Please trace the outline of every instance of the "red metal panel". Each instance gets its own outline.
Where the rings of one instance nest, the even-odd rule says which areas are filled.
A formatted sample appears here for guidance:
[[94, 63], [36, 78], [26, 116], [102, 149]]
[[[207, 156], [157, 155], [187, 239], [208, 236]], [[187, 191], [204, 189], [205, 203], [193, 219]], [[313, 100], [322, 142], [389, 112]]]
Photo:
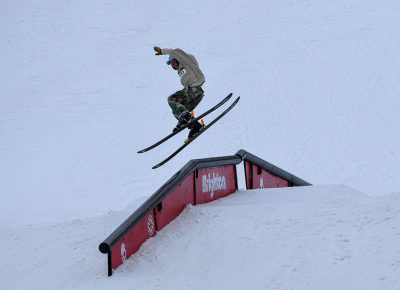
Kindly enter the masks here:
[[233, 164], [228, 166], [225, 166], [209, 168], [199, 169], [196, 180], [196, 203], [199, 204], [210, 202], [219, 198], [224, 197], [236, 191], [237, 189], [237, 185], [236, 168]]
[[194, 204], [194, 173], [192, 173], [181, 183], [172, 190], [162, 201], [156, 208], [157, 230], [160, 230], [179, 215], [184, 209], [188, 204]]
[[137, 224], [116, 244], [112, 247], [111, 251], [112, 255], [111, 259], [112, 263], [112, 268], [115, 269], [119, 266], [128, 258], [137, 251], [144, 242], [150, 237], [154, 236], [156, 233], [155, 218], [154, 211], [152, 211]]
[[253, 173], [252, 169], [253, 165], [249, 162], [248, 161], [244, 161], [245, 172], [246, 184], [246, 188], [249, 189], [253, 189], [253, 177], [252, 179], [253, 174], [251, 173]]
[[284, 187], [288, 187], [290, 183], [286, 180], [266, 171], [261, 169], [260, 167], [253, 165], [253, 189], [262, 188], [271, 188]]

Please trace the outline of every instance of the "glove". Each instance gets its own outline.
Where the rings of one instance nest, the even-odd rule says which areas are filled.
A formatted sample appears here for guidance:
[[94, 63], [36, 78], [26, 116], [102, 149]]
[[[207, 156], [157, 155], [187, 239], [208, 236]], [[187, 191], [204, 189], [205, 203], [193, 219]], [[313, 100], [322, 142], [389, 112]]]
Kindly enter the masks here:
[[154, 49], [157, 53], [154, 55], [162, 55], [161, 48], [156, 46], [154, 46]]

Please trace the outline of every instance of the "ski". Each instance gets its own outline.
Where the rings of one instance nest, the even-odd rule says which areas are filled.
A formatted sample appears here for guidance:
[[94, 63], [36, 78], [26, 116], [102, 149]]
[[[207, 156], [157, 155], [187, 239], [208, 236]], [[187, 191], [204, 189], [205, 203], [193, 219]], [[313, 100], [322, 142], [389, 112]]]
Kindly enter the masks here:
[[158, 146], [177, 134], [186, 128], [191, 124], [199, 120], [217, 109], [225, 103], [232, 97], [232, 93], [230, 93], [221, 101], [213, 107], [197, 117], [192, 120], [187, 124], [176, 131], [171, 133], [159, 141], [148, 147], [137, 152], [138, 153], [143, 153], [148, 151]]
[[207, 125], [197, 134], [195, 135], [185, 143], [169, 156], [161, 162], [158, 164], [152, 167], [152, 169], [155, 169], [160, 167], [169, 161], [193, 141], [202, 134], [209, 128], [225, 115], [239, 102], [240, 98], [240, 96], [236, 98], [236, 99], [228, 108], [219, 115], [216, 117]]

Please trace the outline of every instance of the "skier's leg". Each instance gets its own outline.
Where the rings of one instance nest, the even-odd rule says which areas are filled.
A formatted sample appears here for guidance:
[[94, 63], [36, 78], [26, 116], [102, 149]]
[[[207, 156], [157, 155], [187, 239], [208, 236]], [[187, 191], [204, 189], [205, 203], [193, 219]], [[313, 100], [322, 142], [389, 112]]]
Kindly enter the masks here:
[[168, 98], [168, 103], [171, 108], [174, 115], [178, 122], [176, 126], [173, 130], [174, 131], [175, 131], [189, 123], [191, 119], [192, 118], [190, 113], [184, 104], [185, 104], [185, 101], [188, 97], [188, 91], [185, 87], [183, 90], [178, 91], [172, 95]]
[[184, 106], [186, 107], [188, 111], [193, 111], [201, 101], [204, 95], [204, 92], [200, 86], [196, 87], [189, 87], [188, 90], [187, 96], [185, 100]]
[[[187, 102], [185, 105], [188, 110], [191, 111], [200, 103], [204, 95], [204, 92], [200, 86], [198, 87], [189, 87], [188, 91], [189, 93], [187, 100]], [[200, 123], [200, 122], [197, 121], [190, 125], [189, 126], [190, 131], [188, 137], [189, 138], [191, 138], [200, 131], [203, 127]]]
[[172, 110], [174, 116], [178, 119], [181, 114], [185, 111], [193, 111], [195, 107], [199, 104], [203, 97], [204, 93], [201, 87], [189, 87], [176, 92], [168, 97], [168, 103]]
[[168, 103], [172, 110], [172, 112], [176, 119], [180, 120], [179, 119], [180, 116], [183, 112], [188, 111], [184, 104], [187, 97], [187, 89], [185, 88], [183, 89], [178, 91], [168, 97]]
[[[171, 108], [174, 115], [178, 121], [178, 123], [174, 130], [178, 129], [188, 123], [192, 117], [190, 113], [200, 102], [202, 100], [204, 93], [201, 87], [189, 87], [176, 92], [168, 98], [168, 103]], [[199, 131], [202, 128], [201, 123], [197, 122], [189, 126], [190, 131], [189, 136], [190, 137]]]

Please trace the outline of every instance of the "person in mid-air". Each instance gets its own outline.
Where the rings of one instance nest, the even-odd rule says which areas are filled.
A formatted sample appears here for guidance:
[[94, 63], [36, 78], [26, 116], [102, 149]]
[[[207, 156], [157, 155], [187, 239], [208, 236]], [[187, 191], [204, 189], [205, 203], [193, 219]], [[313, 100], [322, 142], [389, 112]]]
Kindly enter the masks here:
[[[166, 48], [162, 49], [159, 47], [155, 46], [156, 55], [170, 55], [166, 65], [171, 65], [172, 68], [177, 71], [180, 77], [181, 83], [184, 87], [183, 89], [176, 92], [168, 97], [168, 103], [172, 110], [173, 114], [178, 121], [177, 126], [172, 130], [175, 131], [186, 125], [191, 121], [193, 117], [191, 113], [201, 101], [204, 95], [204, 92], [201, 86], [205, 83], [205, 78], [194, 55], [189, 54], [178, 48], [176, 49], [168, 49]], [[190, 139], [204, 127], [197, 121], [192, 123], [188, 127], [190, 130], [188, 137]]]

